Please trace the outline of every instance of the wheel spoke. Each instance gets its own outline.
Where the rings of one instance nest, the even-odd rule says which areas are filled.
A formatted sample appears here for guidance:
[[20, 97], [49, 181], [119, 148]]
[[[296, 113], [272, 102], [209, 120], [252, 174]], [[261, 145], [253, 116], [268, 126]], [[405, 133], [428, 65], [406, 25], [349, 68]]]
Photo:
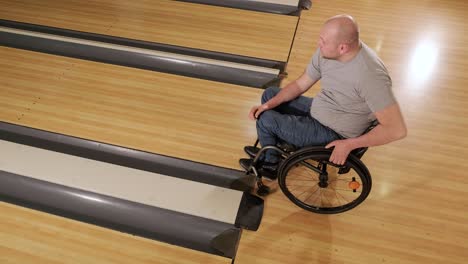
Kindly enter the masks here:
[[339, 194], [346, 203], [350, 203], [349, 202], [341, 193], [335, 191], [336, 197], [337, 195], [337, 200], [339, 200], [338, 195]]
[[356, 189], [356, 192], [354, 192], [354, 191], [350, 189], [351, 190], [343, 189], [335, 189], [335, 190], [348, 192], [359, 193], [361, 193], [361, 191], [357, 191]]
[[288, 179], [288, 181], [293, 182], [319, 182], [319, 180], [317, 179]]
[[[310, 179], [311, 177], [306, 176], [308, 175], [301, 175], [298, 173], [299, 174], [294, 174], [294, 178], [296, 178], [293, 180], [312, 180]], [[312, 178], [314, 178], [313, 176]]]
[[[306, 180], [308, 181], [304, 180], [299, 180], [301, 181], [297, 180], [291, 180], [295, 182], [314, 182], [318, 183], [320, 181], [316, 180]], [[296, 185], [295, 184], [287, 184], [290, 186], [304, 186], [302, 185], [297, 185], [298, 184], [300, 183], [297, 183]]]
[[[309, 188], [305, 188], [307, 189], [301, 192], [301, 193], [296, 196], [297, 197], [299, 197], [305, 193], [309, 192]], [[315, 190], [312, 194], [316, 192], [318, 190]], [[320, 187], [316, 186], [314, 187], [318, 188]], [[300, 186], [303, 187], [305, 186]]]
[[323, 198], [322, 191], [320, 188], [320, 204], [322, 208], [323, 206]]
[[323, 195], [325, 199], [329, 204], [331, 207], [332, 205], [332, 203], [328, 198], [326, 194], [328, 192], [326, 190], [328, 189], [324, 189], [323, 193], [325, 194]]
[[[306, 170], [308, 174], [310, 174], [312, 177], [316, 177], [317, 175], [317, 171], [310, 170]], [[303, 167], [308, 168], [306, 166]]]
[[[329, 181], [330, 182], [349, 182], [353, 180], [350, 179], [336, 179]], [[361, 184], [363, 183], [360, 181], [356, 181]]]
[[[311, 150], [311, 152], [302, 154], [291, 160], [285, 165], [288, 169], [283, 172], [280, 182], [280, 186], [289, 199], [299, 206], [307, 210], [320, 213], [336, 213], [345, 211], [350, 209], [362, 202], [367, 196], [370, 190], [370, 186], [369, 175], [363, 170], [359, 170], [361, 165], [357, 163], [352, 163], [348, 164], [353, 170], [345, 175], [338, 174], [339, 168], [326, 163], [329, 158], [329, 154], [322, 151]], [[325, 172], [328, 177], [328, 186], [320, 187], [320, 174]], [[359, 186], [356, 190], [350, 189], [349, 186]], [[319, 164], [325, 164], [330, 165], [325, 169]], [[321, 172], [322, 168], [325, 171]]]
[[316, 186], [318, 188], [316, 190], [309, 195], [309, 197], [308, 197], [303, 201], [305, 202], [314, 194], [319, 190], [320, 190], [320, 187]]

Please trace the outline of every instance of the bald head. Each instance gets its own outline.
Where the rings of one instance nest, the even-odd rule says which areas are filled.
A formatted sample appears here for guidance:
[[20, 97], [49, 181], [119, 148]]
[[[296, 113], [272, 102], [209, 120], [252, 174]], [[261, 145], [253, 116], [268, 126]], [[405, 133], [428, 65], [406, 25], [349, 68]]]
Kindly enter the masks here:
[[339, 15], [332, 17], [326, 21], [323, 27], [323, 30], [332, 36], [336, 42], [346, 44], [353, 46], [358, 46], [359, 42], [359, 28], [354, 18], [348, 15]]

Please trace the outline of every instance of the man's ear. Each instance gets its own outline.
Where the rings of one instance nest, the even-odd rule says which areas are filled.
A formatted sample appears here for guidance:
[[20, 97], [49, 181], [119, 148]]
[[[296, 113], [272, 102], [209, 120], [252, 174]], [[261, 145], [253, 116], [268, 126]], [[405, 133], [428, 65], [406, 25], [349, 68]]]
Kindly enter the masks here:
[[349, 50], [349, 46], [346, 44], [340, 44], [340, 55], [344, 54]]

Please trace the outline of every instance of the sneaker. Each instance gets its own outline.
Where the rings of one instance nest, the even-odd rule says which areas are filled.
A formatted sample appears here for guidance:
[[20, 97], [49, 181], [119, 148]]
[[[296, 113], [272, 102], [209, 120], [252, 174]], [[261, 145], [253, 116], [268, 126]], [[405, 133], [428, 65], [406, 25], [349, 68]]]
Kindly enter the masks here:
[[239, 160], [239, 162], [240, 166], [246, 171], [249, 171], [251, 165], [253, 161], [253, 159], [247, 158], [243, 158]]
[[278, 163], [263, 162], [262, 165], [262, 169], [264, 169], [272, 171], [277, 171], [278, 167]]
[[261, 174], [261, 176], [273, 181], [274, 180], [276, 180], [278, 176], [277, 174], [278, 170], [278, 163], [274, 163], [264, 162], [261, 164], [261, 168], [259, 170], [259, 174]]
[[245, 153], [251, 157], [252, 158], [254, 158], [257, 154], [259, 152], [260, 148], [252, 146], [245, 146], [244, 149]]
[[[260, 165], [257, 170], [260, 176], [264, 177], [269, 180], [276, 180], [277, 178], [278, 163], [261, 162]], [[239, 163], [244, 170], [248, 171], [250, 168], [253, 161], [253, 159], [248, 159], [244, 158], [239, 160]]]

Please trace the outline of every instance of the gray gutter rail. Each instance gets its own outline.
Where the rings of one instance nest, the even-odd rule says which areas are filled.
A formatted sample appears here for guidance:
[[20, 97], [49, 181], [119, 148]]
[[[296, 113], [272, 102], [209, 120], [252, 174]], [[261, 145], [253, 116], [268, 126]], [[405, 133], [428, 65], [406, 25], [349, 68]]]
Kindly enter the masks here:
[[230, 224], [209, 219], [190, 215], [137, 203], [99, 194], [46, 182], [0, 170], [0, 201], [6, 202], [100, 226], [188, 248], [234, 259], [241, 233], [241, 229]]
[[284, 1], [269, 1], [247, 0], [225, 0], [221, 1], [217, 0], [178, 0], [178, 1], [195, 3], [234, 8], [277, 14], [299, 16], [301, 9], [310, 9], [311, 5], [311, 0], [297, 0], [295, 5], [289, 4], [284, 3]]
[[0, 45], [10, 47], [81, 59], [124, 66], [185, 76], [258, 88], [265, 88], [269, 85], [277, 84], [283, 76], [281, 73], [286, 63], [252, 58], [228, 54], [218, 53], [134, 40], [102, 35], [41, 26], [10, 21], [0, 20]]

